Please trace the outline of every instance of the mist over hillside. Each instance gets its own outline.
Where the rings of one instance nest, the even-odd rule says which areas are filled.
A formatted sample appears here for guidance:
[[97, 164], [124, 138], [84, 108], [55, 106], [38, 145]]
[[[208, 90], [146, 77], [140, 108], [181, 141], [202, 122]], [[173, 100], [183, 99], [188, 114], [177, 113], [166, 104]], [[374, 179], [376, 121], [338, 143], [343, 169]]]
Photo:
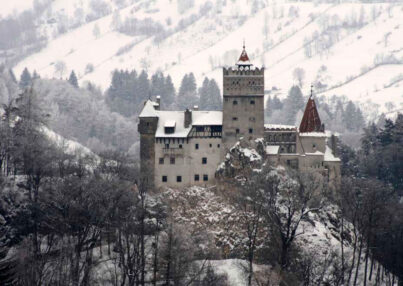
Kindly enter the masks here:
[[[221, 67], [234, 64], [240, 52], [243, 40], [254, 65], [266, 67], [266, 92], [284, 98], [292, 84], [300, 82], [304, 93], [308, 95], [310, 84], [314, 85], [316, 94], [329, 98], [334, 95], [342, 96], [359, 103], [365, 112], [366, 119], [374, 120], [382, 113], [394, 114], [402, 108], [403, 95], [399, 86], [403, 78], [402, 71], [403, 44], [400, 35], [402, 27], [403, 7], [401, 3], [365, 2], [361, 3], [337, 2], [297, 2], [254, 0], [184, 1], [132, 1], [118, 0], [86, 1], [34, 0], [33, 21], [38, 39], [43, 39], [40, 46], [24, 52], [21, 58], [15, 48], [5, 49], [2, 54], [4, 60], [11, 59], [16, 74], [20, 74], [25, 67], [38, 72], [44, 78], [66, 78], [72, 69], [77, 73], [79, 82], [91, 81], [105, 90], [109, 87], [112, 71], [116, 69], [145, 69], [150, 74], [160, 71], [169, 74], [177, 88], [185, 74], [193, 72], [199, 85], [205, 76], [215, 79], [221, 88]], [[25, 9], [31, 7], [24, 1]], [[16, 2], [16, 7], [23, 8]], [[12, 60], [13, 53], [16, 60]]]

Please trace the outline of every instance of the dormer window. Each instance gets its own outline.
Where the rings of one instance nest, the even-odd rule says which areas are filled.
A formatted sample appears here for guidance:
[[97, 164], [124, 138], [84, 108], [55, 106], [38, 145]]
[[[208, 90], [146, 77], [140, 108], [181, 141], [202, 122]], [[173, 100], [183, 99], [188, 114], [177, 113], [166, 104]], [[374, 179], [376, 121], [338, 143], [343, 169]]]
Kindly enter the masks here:
[[175, 130], [176, 122], [173, 120], [169, 120], [165, 122], [164, 126], [164, 130], [166, 134], [171, 134], [175, 132]]

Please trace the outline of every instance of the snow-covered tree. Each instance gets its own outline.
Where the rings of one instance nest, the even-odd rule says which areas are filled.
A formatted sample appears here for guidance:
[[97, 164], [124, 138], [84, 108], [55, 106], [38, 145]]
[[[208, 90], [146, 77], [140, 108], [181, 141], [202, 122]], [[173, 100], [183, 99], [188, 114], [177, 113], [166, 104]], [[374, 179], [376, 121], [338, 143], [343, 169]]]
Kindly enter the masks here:
[[24, 69], [21, 75], [20, 80], [20, 87], [24, 89], [30, 86], [32, 82], [32, 78], [30, 73], [27, 68], [24, 68]]
[[71, 85], [76, 88], [80, 87], [78, 85], [78, 80], [76, 75], [73, 69], [68, 80]]

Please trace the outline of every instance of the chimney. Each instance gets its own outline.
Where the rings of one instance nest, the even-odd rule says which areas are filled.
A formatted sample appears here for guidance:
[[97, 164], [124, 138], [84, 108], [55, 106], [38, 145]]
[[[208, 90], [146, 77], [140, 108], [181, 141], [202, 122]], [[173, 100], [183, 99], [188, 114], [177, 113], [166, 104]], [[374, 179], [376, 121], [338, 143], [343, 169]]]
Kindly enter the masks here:
[[186, 129], [187, 128], [192, 124], [192, 112], [188, 109], [186, 109], [184, 115], [185, 113], [184, 118], [185, 116], [184, 121], [185, 119], [184, 123]]
[[194, 105], [193, 109], [194, 111], [198, 111], [199, 109], [198, 105]]
[[156, 110], [160, 110], [161, 98], [159, 95], [157, 96], [156, 97], [156, 101], [158, 105], [158, 106], [155, 107]]

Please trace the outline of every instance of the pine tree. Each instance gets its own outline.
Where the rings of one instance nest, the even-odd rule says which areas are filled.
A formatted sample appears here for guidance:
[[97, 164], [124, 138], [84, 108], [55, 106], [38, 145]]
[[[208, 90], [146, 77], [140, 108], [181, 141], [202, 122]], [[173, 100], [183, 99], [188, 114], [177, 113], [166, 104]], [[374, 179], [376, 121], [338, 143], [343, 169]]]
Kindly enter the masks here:
[[40, 78], [40, 76], [36, 71], [35, 69], [32, 76], [32, 80], [35, 80]]
[[209, 102], [209, 106], [208, 110], [221, 110], [222, 108], [222, 101], [219, 87], [214, 79], [212, 79], [209, 81], [208, 88]]
[[165, 99], [163, 99], [167, 102], [162, 104], [166, 106], [171, 106], [174, 104], [175, 98], [175, 92], [176, 94], [175, 88], [172, 81], [172, 78], [168, 75], [165, 79], [164, 85], [165, 95]]
[[164, 87], [165, 81], [163, 73], [161, 71], [157, 71], [156, 73], [152, 75], [151, 79], [151, 83], [150, 90], [152, 96], [155, 96], [160, 95], [164, 101], [165, 97], [165, 91]]
[[76, 88], [80, 87], [78, 85], [78, 80], [75, 74], [75, 73], [73, 69], [70, 75], [69, 80], [68, 80], [71, 85]]
[[206, 76], [205, 79], [203, 81], [202, 85], [199, 89], [199, 108], [202, 110], [207, 110], [208, 106], [209, 97], [208, 93], [209, 85], [209, 80]]
[[358, 131], [364, 127], [365, 125], [365, 120], [360, 109], [357, 107], [355, 105], [352, 101], [348, 101], [347, 105], [343, 114], [343, 120], [344, 126], [348, 129], [346, 130], [354, 131]]
[[32, 78], [30, 73], [27, 68], [25, 68], [22, 73], [20, 79], [20, 87], [24, 89], [30, 86], [32, 82]]
[[137, 79], [136, 98], [136, 103], [141, 105], [145, 100], [149, 98], [150, 92], [150, 81], [149, 81], [147, 72], [143, 70]]
[[179, 109], [191, 108], [195, 105], [198, 104], [198, 99], [196, 93], [196, 87], [197, 89], [195, 78], [193, 73], [190, 73], [185, 75], [182, 80], [180, 88], [178, 93], [177, 104]]
[[279, 110], [283, 108], [283, 104], [279, 98], [275, 95], [272, 100], [271, 103], [271, 107], [272, 111]]
[[386, 119], [384, 127], [381, 131], [379, 135], [378, 135], [380, 142], [382, 146], [386, 146], [392, 143], [393, 142], [394, 132], [395, 125], [393, 121], [389, 119]]
[[285, 124], [295, 125], [296, 123], [296, 115], [298, 111], [303, 110], [304, 106], [304, 99], [301, 91], [299, 87], [295, 85], [291, 87], [291, 88], [285, 101], [284, 110], [285, 115], [284, 113]]

